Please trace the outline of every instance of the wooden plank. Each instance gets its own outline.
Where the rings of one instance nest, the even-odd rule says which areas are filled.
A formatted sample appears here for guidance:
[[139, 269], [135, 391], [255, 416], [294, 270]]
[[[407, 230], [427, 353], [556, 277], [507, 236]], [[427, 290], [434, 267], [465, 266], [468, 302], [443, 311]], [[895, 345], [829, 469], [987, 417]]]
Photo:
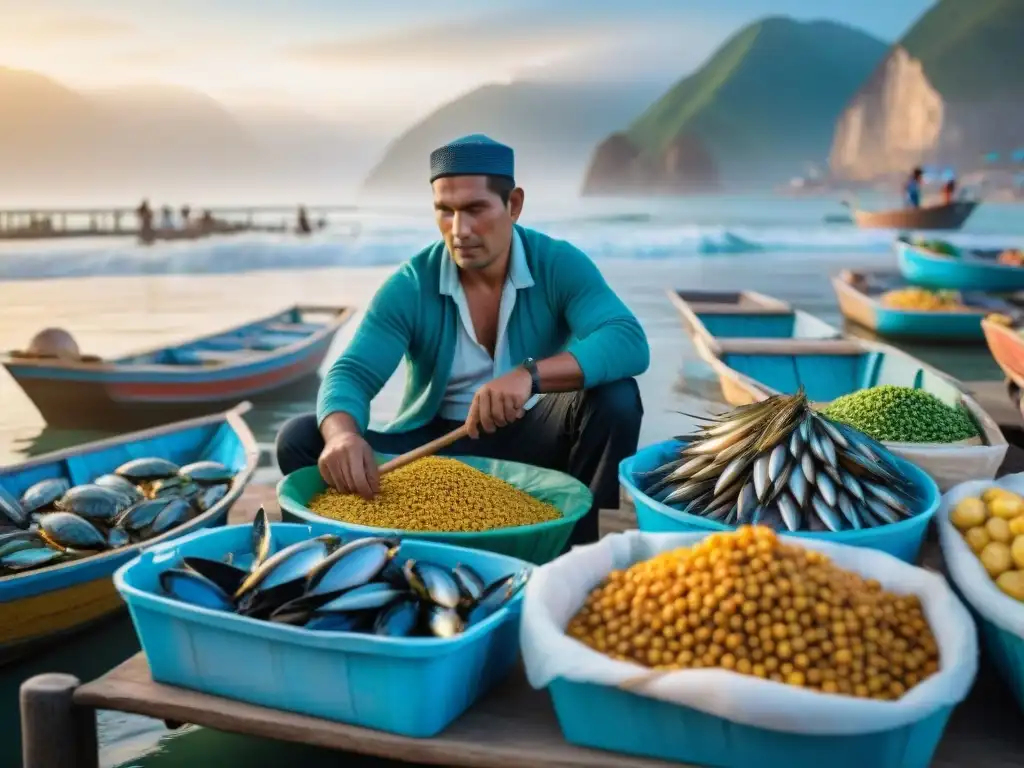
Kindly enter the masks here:
[[721, 354], [801, 355], [813, 354], [828, 355], [857, 355], [866, 354], [869, 350], [859, 341], [851, 339], [785, 339], [735, 338], [729, 339], [715, 338]]
[[74, 699], [76, 704], [103, 709], [131, 712], [165, 720], [191, 723], [221, 730], [425, 764], [490, 768], [656, 768], [684, 768], [683, 764], [651, 760], [575, 747], [563, 741], [548, 694], [531, 688], [520, 668], [438, 736], [430, 739], [415, 739], [238, 702], [153, 682], [144, 655], [140, 653], [100, 678], [77, 689]]

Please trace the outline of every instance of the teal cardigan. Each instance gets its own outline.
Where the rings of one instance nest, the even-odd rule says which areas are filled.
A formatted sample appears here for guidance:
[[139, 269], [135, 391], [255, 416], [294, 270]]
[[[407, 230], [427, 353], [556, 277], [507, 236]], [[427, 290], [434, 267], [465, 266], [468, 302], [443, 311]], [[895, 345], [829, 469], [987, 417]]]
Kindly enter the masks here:
[[[405, 389], [398, 416], [384, 430], [402, 433], [426, 425], [436, 417], [445, 392], [453, 360], [459, 319], [454, 300], [440, 291], [440, 265], [450, 257], [443, 241], [438, 241], [403, 264], [378, 290], [346, 351], [334, 362], [321, 384], [317, 405], [318, 424], [335, 412], [347, 412], [364, 432], [369, 424], [370, 404], [404, 358], [409, 366]], [[540, 360], [566, 350], [576, 358], [584, 375], [584, 388], [639, 375], [648, 368], [650, 355], [647, 339], [637, 319], [611, 289], [591, 259], [570, 244], [517, 225], [534, 285], [519, 290], [506, 332], [512, 361], [517, 362], [531, 357]]]

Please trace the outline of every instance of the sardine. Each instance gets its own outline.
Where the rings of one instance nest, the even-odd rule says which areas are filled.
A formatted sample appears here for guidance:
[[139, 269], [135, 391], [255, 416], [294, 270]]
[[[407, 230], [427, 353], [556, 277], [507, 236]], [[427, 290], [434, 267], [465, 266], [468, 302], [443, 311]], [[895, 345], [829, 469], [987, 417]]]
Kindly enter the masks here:
[[833, 422], [820, 414], [815, 413], [812, 417], [814, 421], [814, 426], [820, 429], [831, 441], [844, 450], [850, 450], [850, 443], [841, 430], [837, 428]]
[[787, 492], [782, 492], [775, 501], [783, 521], [790, 531], [796, 531], [801, 528], [802, 520], [802, 516], [800, 506]]
[[848, 473], [841, 470], [839, 472], [841, 483], [844, 489], [852, 495], [858, 502], [863, 503], [865, 499], [863, 489], [857, 479]]
[[748, 454], [744, 456], [740, 456], [732, 460], [722, 471], [714, 488], [714, 493], [717, 495], [731, 485], [747, 468], [754, 458]]
[[801, 468], [807, 482], [813, 485], [816, 477], [816, 472], [814, 459], [810, 451], [803, 453], [801, 460]]
[[[785, 489], [791, 476], [796, 468], [795, 462], [789, 458], [787, 453], [787, 461], [778, 477], [773, 482], [770, 496], [774, 498]], [[803, 474], [798, 469], [797, 474]]]
[[681, 451], [682, 455], [686, 456], [709, 455], [715, 456], [738, 442], [750, 440], [751, 445], [758, 435], [753, 435], [748, 438], [731, 433], [717, 437], [707, 440], [698, 440], [693, 442]]
[[788, 456], [788, 450], [785, 443], [778, 443], [769, 455], [768, 474], [769, 481], [773, 483], [777, 480], [786, 464]]
[[862, 529], [861, 518], [856, 507], [847, 494], [840, 492], [838, 498], [838, 507], [840, 511], [849, 523], [853, 529]]
[[748, 480], [741, 490], [737, 500], [737, 524], [746, 524], [751, 520], [758, 503], [756, 492], [752, 480]]
[[831, 507], [835, 507], [837, 503], [837, 490], [832, 480], [826, 473], [819, 471], [816, 477], [816, 487], [818, 492], [826, 503]]
[[872, 513], [883, 521], [888, 524], [893, 524], [899, 522], [900, 517], [890, 506], [879, 499], [873, 497], [869, 494], [866, 500], [865, 504]]
[[696, 497], [708, 491], [712, 491], [716, 483], [713, 480], [696, 483], [689, 481], [675, 489], [662, 500], [662, 503], [671, 504], [682, 502]]
[[812, 498], [812, 509], [824, 525], [832, 532], [838, 532], [842, 530], [842, 522], [839, 514], [824, 501], [821, 496], [815, 494]]
[[[906, 517], [910, 517], [913, 513], [899, 497], [888, 488], [869, 481], [864, 481], [861, 483], [870, 496], [874, 496], [895, 512]], [[867, 497], [866, 501], [870, 504], [871, 499]]]
[[760, 503], [764, 503], [770, 488], [769, 473], [769, 454], [763, 453], [755, 459], [753, 467], [753, 482], [757, 498]]
[[804, 450], [806, 444], [801, 435], [801, 429], [794, 429], [789, 440], [789, 451], [793, 458], [799, 460]]
[[799, 508], [803, 508], [808, 500], [809, 493], [812, 487], [801, 469], [801, 471], [791, 471], [788, 481], [788, 488]]

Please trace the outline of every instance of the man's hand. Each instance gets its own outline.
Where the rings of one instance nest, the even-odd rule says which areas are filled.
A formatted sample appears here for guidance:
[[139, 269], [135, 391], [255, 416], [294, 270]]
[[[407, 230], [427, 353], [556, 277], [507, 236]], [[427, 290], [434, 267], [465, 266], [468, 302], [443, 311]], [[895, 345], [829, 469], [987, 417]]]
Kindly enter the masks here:
[[325, 482], [342, 492], [357, 493], [367, 499], [372, 499], [379, 491], [379, 476], [377, 464], [371, 447], [360, 434], [352, 432], [341, 432], [334, 435], [327, 441], [318, 461], [318, 468]]
[[469, 435], [473, 439], [479, 438], [481, 429], [487, 433], [494, 433], [498, 427], [507, 426], [525, 415], [524, 406], [531, 394], [532, 380], [530, 373], [522, 368], [518, 368], [485, 384], [475, 394], [466, 423]]

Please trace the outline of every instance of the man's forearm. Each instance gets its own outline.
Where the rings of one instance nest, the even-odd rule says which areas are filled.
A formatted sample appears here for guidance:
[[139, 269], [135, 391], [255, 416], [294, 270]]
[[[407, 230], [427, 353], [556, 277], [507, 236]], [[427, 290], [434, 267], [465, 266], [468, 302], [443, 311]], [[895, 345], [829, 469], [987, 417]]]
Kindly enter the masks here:
[[329, 442], [332, 438], [342, 434], [360, 434], [360, 430], [355, 420], [347, 413], [338, 411], [330, 414], [323, 420], [320, 426], [321, 434], [325, 442]]
[[537, 372], [540, 380], [542, 393], [552, 393], [578, 391], [584, 386], [584, 376], [581, 368], [575, 357], [566, 351], [553, 356], [536, 362]]

